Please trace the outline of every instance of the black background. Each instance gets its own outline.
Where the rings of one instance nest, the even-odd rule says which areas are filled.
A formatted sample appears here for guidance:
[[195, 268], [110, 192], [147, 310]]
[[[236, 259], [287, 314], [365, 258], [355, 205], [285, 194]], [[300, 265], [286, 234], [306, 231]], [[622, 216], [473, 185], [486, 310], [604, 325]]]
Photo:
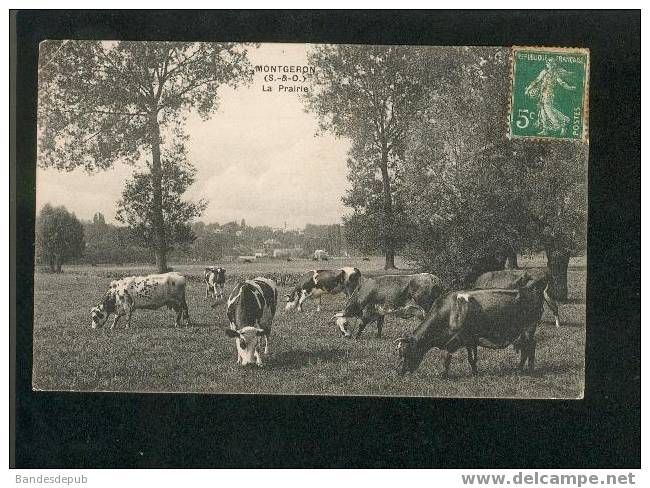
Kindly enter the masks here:
[[[15, 452], [10, 465], [20, 468], [159, 467], [438, 467], [492, 468], [501, 467], [640, 467], [640, 12], [539, 11], [222, 11], [218, 12], [158, 11], [20, 11], [12, 16], [16, 98], [15, 147], [12, 151], [11, 178], [17, 184], [11, 199], [15, 282], [11, 285], [16, 345], [15, 368]], [[36, 109], [38, 42], [45, 39], [187, 40], [455, 45], [537, 45], [591, 48], [589, 204], [586, 392], [584, 401], [533, 401], [189, 395], [41, 393], [31, 392], [33, 279], [33, 237], [35, 213]]]

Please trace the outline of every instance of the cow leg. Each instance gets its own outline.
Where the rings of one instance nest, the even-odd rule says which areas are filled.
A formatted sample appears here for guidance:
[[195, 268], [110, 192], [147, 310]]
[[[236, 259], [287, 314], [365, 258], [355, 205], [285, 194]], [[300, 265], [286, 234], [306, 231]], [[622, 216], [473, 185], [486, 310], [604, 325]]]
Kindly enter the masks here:
[[190, 319], [188, 306], [186, 301], [185, 297], [183, 297], [182, 304], [187, 326], [192, 326], [192, 323]]
[[521, 340], [520, 344], [519, 345], [520, 354], [519, 371], [523, 371], [527, 358], [527, 350], [528, 344], [527, 340]]
[[175, 327], [179, 327], [181, 323], [183, 313], [182, 308], [182, 306], [174, 306], [173, 309], [176, 312]]
[[205, 297], [206, 298], [210, 297], [209, 296], [209, 293], [210, 287], [209, 283], [206, 282]]
[[449, 375], [450, 366], [452, 358], [452, 353], [445, 351], [444, 363], [444, 367], [443, 371], [441, 375], [443, 379], [448, 379]]
[[323, 295], [319, 296], [319, 301], [317, 306], [317, 310], [315, 311], [319, 312], [321, 311], [322, 301], [322, 296]]
[[116, 314], [110, 327], [111, 330], [115, 327], [119, 320], [121, 316], [121, 315]]
[[264, 335], [265, 341], [264, 354], [267, 355], [269, 354], [269, 337], [270, 333]]
[[359, 326], [355, 339], [359, 339], [361, 337], [362, 333], [366, 326], [376, 320], [377, 320], [377, 317], [366, 317], [364, 316]]
[[302, 306], [307, 297], [307, 296], [304, 290], [302, 290], [300, 296], [297, 307], [298, 311], [302, 312]]
[[125, 328], [128, 329], [130, 325], [131, 318], [133, 311], [133, 309], [130, 309], [127, 314], [127, 316]]
[[474, 346], [468, 346], [466, 347], [468, 355], [468, 361], [470, 365], [472, 372], [473, 376], [478, 374], [477, 367], [477, 346], [473, 345]]
[[376, 324], [377, 330], [377, 338], [381, 338], [382, 334], [383, 326], [385, 318], [384, 316], [380, 316], [377, 320]]
[[535, 364], [536, 342], [535, 338], [531, 339], [529, 343], [528, 354], [528, 368], [529, 372], [530, 372], [534, 371]]

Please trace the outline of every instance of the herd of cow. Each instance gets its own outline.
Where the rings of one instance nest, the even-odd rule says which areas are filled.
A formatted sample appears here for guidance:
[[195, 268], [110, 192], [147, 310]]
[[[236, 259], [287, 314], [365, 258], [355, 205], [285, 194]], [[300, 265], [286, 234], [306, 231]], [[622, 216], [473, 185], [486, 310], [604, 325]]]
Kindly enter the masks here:
[[[534, 368], [536, 343], [535, 332], [546, 303], [554, 314], [556, 327], [560, 326], [557, 302], [549, 295], [549, 278], [546, 271], [537, 269], [493, 271], [481, 275], [469, 290], [445, 291], [442, 282], [433, 274], [389, 275], [362, 278], [359, 268], [345, 267], [337, 270], [313, 270], [306, 273], [295, 288], [286, 297], [285, 311], [302, 310], [306, 298], [319, 299], [317, 311], [320, 311], [322, 295], [344, 292], [347, 298], [344, 308], [332, 317], [343, 337], [350, 338], [356, 326], [356, 339], [360, 338], [367, 325], [376, 323], [377, 337], [381, 337], [385, 316], [391, 315], [403, 318], [417, 317], [422, 322], [412, 333], [396, 340], [398, 374], [413, 372], [418, 368], [426, 352], [435, 347], [445, 351], [443, 376], [448, 376], [452, 354], [463, 347], [467, 349], [469, 363], [473, 374], [477, 373], [477, 346], [502, 349], [512, 344], [521, 355], [519, 367], [523, 370], [527, 363], [529, 371]], [[229, 325], [224, 332], [235, 341], [238, 364], [262, 366], [268, 353], [272, 322], [277, 310], [278, 294], [276, 282], [268, 278], [259, 277], [239, 282], [230, 293], [225, 307]], [[92, 328], [104, 326], [111, 313], [114, 317], [111, 330], [124, 315], [127, 329], [135, 309], [156, 309], [166, 306], [176, 312], [176, 326], [191, 325], [185, 294], [186, 278], [175, 272], [141, 277], [132, 276], [112, 281], [101, 302], [91, 310]], [[213, 309], [223, 298], [227, 271], [220, 267], [207, 267], [204, 273], [206, 296], [214, 298]]]

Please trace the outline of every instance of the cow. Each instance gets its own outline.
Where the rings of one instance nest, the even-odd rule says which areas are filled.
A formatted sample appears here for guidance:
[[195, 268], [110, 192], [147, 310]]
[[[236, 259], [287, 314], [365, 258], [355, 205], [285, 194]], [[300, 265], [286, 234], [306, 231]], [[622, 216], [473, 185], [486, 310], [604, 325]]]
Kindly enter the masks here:
[[251, 280], [242, 281], [235, 286], [228, 299], [227, 306], [227, 315], [231, 326], [225, 330], [227, 336], [235, 339], [237, 351], [237, 363], [243, 366], [256, 364], [261, 367], [265, 364], [260, 350], [262, 336], [265, 340], [263, 355], [269, 355], [269, 337], [271, 333], [272, 321], [276, 311], [277, 303], [277, 285], [272, 279], [258, 277]]
[[415, 371], [419, 366], [426, 352], [435, 347], [445, 351], [443, 377], [448, 378], [452, 354], [461, 347], [467, 348], [468, 359], [473, 375], [477, 375], [477, 350], [478, 346], [496, 349], [502, 349], [512, 344], [521, 354], [519, 369], [523, 370], [527, 361], [529, 372], [534, 369], [536, 343], [535, 332], [543, 311], [543, 295], [539, 290], [529, 286], [514, 290], [496, 289], [459, 291], [450, 292], [436, 300], [424, 321], [409, 335], [396, 340], [398, 359], [396, 372], [400, 375]]
[[177, 312], [175, 326], [180, 326], [182, 321], [186, 319], [186, 325], [190, 326], [190, 319], [185, 295], [186, 283], [185, 277], [175, 272], [143, 276], [133, 276], [111, 281], [109, 288], [100, 303], [91, 310], [91, 328], [103, 327], [111, 313], [116, 315], [109, 329], [113, 329], [123, 315], [127, 315], [126, 328], [130, 326], [131, 316], [136, 309], [147, 309], [154, 310], [166, 306]]
[[303, 275], [298, 285], [290, 293], [286, 295], [286, 302], [285, 311], [290, 311], [296, 308], [302, 312], [302, 305], [307, 298], [318, 298], [317, 312], [321, 310], [322, 300], [322, 294], [336, 294], [342, 291], [345, 293], [346, 297], [350, 297], [359, 284], [361, 279], [361, 273], [358, 268], [350, 267], [346, 267], [336, 270], [312, 270]]
[[550, 280], [549, 273], [544, 269], [536, 268], [530, 269], [510, 269], [499, 271], [494, 271], [485, 273], [479, 276], [474, 284], [474, 289], [489, 289], [493, 288], [508, 289], [517, 289], [523, 287], [530, 286], [534, 288], [543, 290], [544, 301], [554, 315], [556, 328], [560, 328], [559, 306], [556, 300], [549, 294]]
[[316, 250], [313, 256], [313, 260], [318, 261], [328, 261], [328, 255], [326, 251], [322, 250]]
[[359, 339], [366, 326], [372, 322], [376, 322], [377, 330], [377, 337], [381, 337], [384, 321], [386, 315], [393, 315], [404, 318], [418, 317], [422, 320], [433, 303], [444, 291], [443, 284], [439, 278], [429, 273], [421, 273], [409, 275], [386, 275], [365, 279], [354, 293], [349, 298], [343, 310], [332, 316], [343, 337], [352, 338], [352, 326], [357, 322], [359, 323], [355, 339]]
[[224, 292], [225, 279], [226, 269], [219, 267], [211, 266], [204, 269], [204, 279], [206, 286], [205, 297], [208, 298], [211, 294], [214, 300], [221, 299], [223, 298]]

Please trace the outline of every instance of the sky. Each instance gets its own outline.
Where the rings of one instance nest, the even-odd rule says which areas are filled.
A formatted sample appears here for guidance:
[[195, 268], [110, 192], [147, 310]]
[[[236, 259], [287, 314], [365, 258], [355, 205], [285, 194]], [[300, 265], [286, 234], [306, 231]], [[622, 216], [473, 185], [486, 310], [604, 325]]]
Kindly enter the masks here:
[[[256, 73], [250, 88], [220, 88], [220, 110], [205, 122], [194, 113], [188, 117], [186, 132], [191, 137], [187, 145], [189, 159], [197, 168], [196, 181], [186, 194], [188, 200], [203, 198], [210, 202], [200, 220], [207, 222], [246, 221], [247, 225], [267, 225], [276, 227], [299, 228], [307, 223], [320, 224], [338, 223], [345, 212], [341, 199], [347, 186], [346, 173], [346, 154], [350, 141], [337, 139], [328, 134], [316, 136], [317, 122], [314, 116], [305, 112], [298, 93], [279, 93], [274, 86], [273, 92], [262, 92], [264, 73]], [[111, 170], [91, 175], [80, 169], [69, 173], [37, 168], [37, 209], [46, 204], [63, 205], [82, 219], [91, 220], [95, 212], [102, 212], [108, 222], [115, 223], [115, 202], [119, 200], [124, 180], [132, 174], [133, 168], [117, 162]], [[259, 49], [249, 50], [249, 57], [253, 65], [307, 65], [307, 44], [262, 44]]]

